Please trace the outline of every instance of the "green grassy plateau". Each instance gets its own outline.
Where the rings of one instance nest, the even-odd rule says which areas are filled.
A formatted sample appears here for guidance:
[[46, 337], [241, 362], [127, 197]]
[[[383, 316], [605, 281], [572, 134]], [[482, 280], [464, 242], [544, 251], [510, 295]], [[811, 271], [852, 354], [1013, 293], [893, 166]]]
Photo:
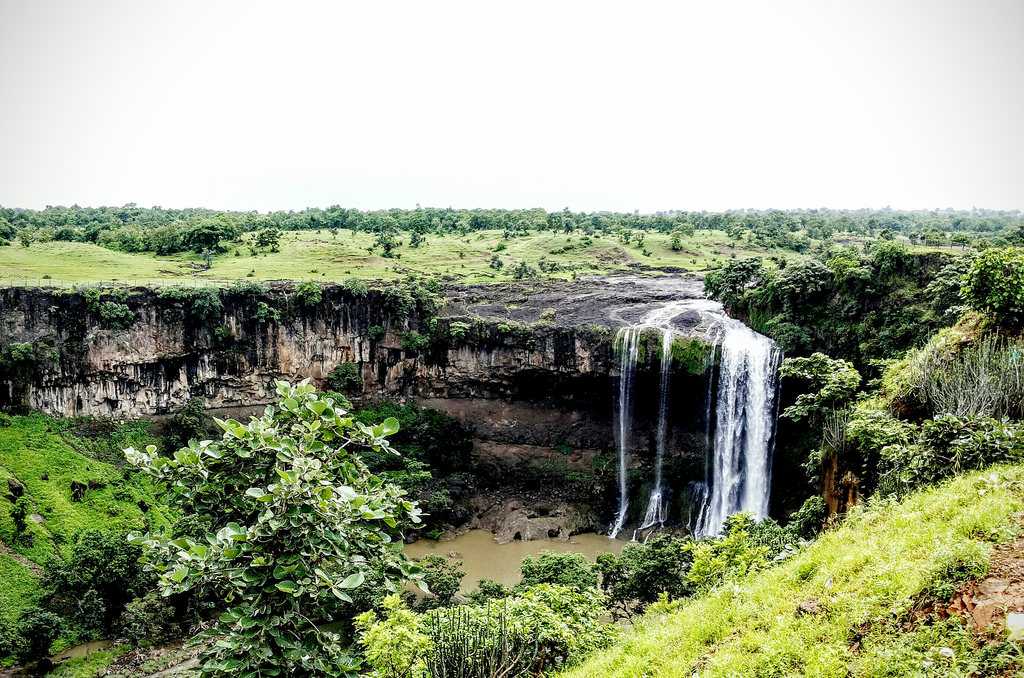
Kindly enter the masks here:
[[[328, 281], [352, 277], [379, 279], [414, 273], [448, 275], [465, 282], [485, 282], [511, 279], [513, 266], [523, 261], [535, 267], [542, 258], [560, 267], [550, 275], [563, 278], [576, 274], [604, 273], [635, 268], [699, 271], [724, 262], [730, 258], [780, 253], [732, 240], [720, 231], [697, 231], [693, 237], [683, 238], [681, 251], [671, 251], [669, 234], [649, 232], [642, 248], [611, 235], [590, 237], [588, 245], [584, 235], [539, 233], [503, 241], [500, 231], [480, 231], [464, 236], [431, 234], [418, 249], [405, 244], [396, 251], [400, 258], [383, 258], [378, 250], [369, 251], [374, 237], [366, 233], [294, 231], [282, 235], [280, 251], [251, 254], [247, 246], [225, 243], [228, 251], [215, 257], [211, 269], [201, 270], [199, 256], [187, 254], [160, 257], [149, 254], [116, 252], [94, 244], [67, 242], [36, 243], [26, 248], [16, 242], [0, 248], [0, 283], [31, 284], [49, 281], [56, 282], [132, 281], [154, 283], [195, 279], [212, 281], [233, 280], [247, 277], [260, 280], [315, 279]], [[495, 253], [505, 266], [498, 271], [489, 266]], [[502, 241], [506, 248], [496, 251]]]

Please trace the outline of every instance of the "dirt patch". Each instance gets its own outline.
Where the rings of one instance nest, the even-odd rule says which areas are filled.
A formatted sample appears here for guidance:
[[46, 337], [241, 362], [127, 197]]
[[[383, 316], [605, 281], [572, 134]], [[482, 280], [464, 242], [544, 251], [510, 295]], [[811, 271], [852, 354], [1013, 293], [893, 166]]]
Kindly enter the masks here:
[[993, 551], [988, 575], [979, 581], [967, 583], [939, 614], [961, 616], [968, 620], [975, 631], [990, 638], [1005, 638], [1007, 614], [1024, 612], [1024, 532], [1015, 541], [995, 547]]

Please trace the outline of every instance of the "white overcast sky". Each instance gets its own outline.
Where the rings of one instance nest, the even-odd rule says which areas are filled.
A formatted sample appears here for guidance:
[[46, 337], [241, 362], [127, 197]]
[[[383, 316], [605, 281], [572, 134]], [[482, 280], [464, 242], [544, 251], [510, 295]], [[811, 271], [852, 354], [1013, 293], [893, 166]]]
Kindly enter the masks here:
[[634, 210], [778, 207], [1024, 208], [1024, 0], [859, 0], [646, 2], [548, 1], [286, 2], [0, 0], [0, 205], [29, 207], [51, 204], [199, 206], [266, 210], [337, 204], [363, 208], [430, 206]]

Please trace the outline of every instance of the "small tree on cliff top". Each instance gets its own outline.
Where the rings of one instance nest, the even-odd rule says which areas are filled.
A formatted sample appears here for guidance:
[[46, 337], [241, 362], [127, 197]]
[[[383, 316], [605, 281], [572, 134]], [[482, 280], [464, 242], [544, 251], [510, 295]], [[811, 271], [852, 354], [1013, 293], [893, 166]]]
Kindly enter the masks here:
[[394, 546], [402, 520], [419, 521], [419, 509], [400, 489], [371, 474], [354, 450], [364, 448], [393, 453], [386, 438], [399, 429], [393, 417], [373, 427], [354, 420], [329, 397], [321, 397], [310, 384], [277, 383], [280, 402], [246, 424], [216, 420], [225, 433], [220, 441], [193, 441], [170, 458], [159, 456], [151, 445], [146, 451], [125, 450], [130, 463], [168, 485], [179, 507], [208, 524], [210, 534], [202, 541], [151, 534], [130, 536], [134, 542], [143, 545], [145, 566], [159, 573], [162, 594], [191, 591], [223, 599], [228, 606], [208, 635], [215, 640], [203, 654], [202, 674], [244, 676], [353, 675], [358, 663], [345, 652], [338, 635], [322, 628], [340, 602], [351, 602], [350, 592], [362, 585], [369, 570], [384, 572], [390, 590], [402, 579], [421, 579], [419, 572]]

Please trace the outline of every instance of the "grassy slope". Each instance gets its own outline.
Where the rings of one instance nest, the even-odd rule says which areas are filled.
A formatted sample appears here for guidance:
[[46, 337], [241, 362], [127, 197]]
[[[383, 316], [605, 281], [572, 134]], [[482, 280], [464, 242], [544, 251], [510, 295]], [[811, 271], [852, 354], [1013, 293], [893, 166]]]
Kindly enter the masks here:
[[[65, 423], [39, 415], [5, 418], [6, 425], [0, 425], [0, 540], [7, 549], [40, 565], [66, 548], [79, 530], [91, 528], [124, 530], [143, 527], [147, 522], [161, 523], [167, 520], [166, 511], [154, 496], [152, 486], [138, 476], [126, 476], [121, 469], [85, 455], [81, 452], [95, 446], [90, 441], [79, 439], [67, 432]], [[37, 591], [36, 578], [28, 568], [7, 554], [0, 553], [0, 614], [15, 619], [22, 609], [32, 603]], [[31, 513], [42, 517], [42, 522], [28, 519], [27, 536], [16, 537], [11, 513], [13, 506], [6, 484], [11, 476], [25, 486], [25, 495], [31, 499]], [[71, 481], [76, 481], [91, 485], [80, 502], [72, 501]], [[138, 504], [141, 500], [153, 508], [144, 514]]]
[[[1014, 514], [1024, 509], [1024, 468], [1017, 465], [962, 477], [940, 487], [915, 494], [900, 505], [884, 504], [857, 513], [788, 561], [748, 579], [726, 585], [666, 616], [648, 618], [619, 644], [568, 673], [572, 676], [719, 676], [817, 676], [954, 675], [965, 669], [963, 653], [970, 644], [955, 623], [943, 623], [920, 633], [914, 640], [891, 630], [893, 622], [910, 609], [915, 599], [957, 554], [990, 549], [990, 542], [1009, 539], [1017, 524]], [[814, 600], [821, 606], [817, 614], [797, 615], [799, 604]], [[936, 653], [943, 645], [958, 648], [952, 660]], [[855, 651], [854, 639], [863, 629], [867, 632]], [[934, 662], [930, 673], [919, 672], [926, 661]], [[989, 478], [992, 472], [999, 472], [996, 483]]]
[[[623, 270], [632, 264], [702, 271], [714, 263], [722, 263], [734, 254], [738, 257], [769, 254], [768, 250], [734, 243], [721, 231], [700, 231], [683, 241], [683, 251], [672, 252], [668, 234], [647, 233], [645, 246], [652, 254], [644, 257], [639, 247], [623, 245], [615, 236], [595, 237], [590, 247], [580, 247], [582, 236], [544, 233], [505, 241], [507, 249], [497, 253], [506, 266], [498, 273], [488, 266], [502, 236], [500, 231], [475, 232], [465, 236], [430, 236], [420, 248], [401, 247], [399, 259], [387, 259], [367, 251], [374, 239], [369, 234], [341, 231], [334, 237], [328, 232], [299, 231], [283, 234], [280, 252], [250, 255], [247, 247], [231, 245], [228, 252], [215, 258], [212, 270], [198, 273], [191, 266], [199, 260], [191, 254], [163, 257], [115, 252], [93, 244], [56, 242], [35, 244], [27, 249], [16, 243], [0, 248], [0, 283], [5, 279], [39, 279], [46, 275], [57, 281], [169, 281], [193, 278], [227, 280], [250, 277], [263, 280], [294, 279], [390, 278], [407, 271], [451, 275], [470, 283], [510, 279], [512, 267], [521, 260], [535, 265], [541, 257], [573, 269], [554, 275], [567, 278], [573, 270], [580, 274]], [[567, 246], [576, 246], [561, 254], [550, 254]]]

